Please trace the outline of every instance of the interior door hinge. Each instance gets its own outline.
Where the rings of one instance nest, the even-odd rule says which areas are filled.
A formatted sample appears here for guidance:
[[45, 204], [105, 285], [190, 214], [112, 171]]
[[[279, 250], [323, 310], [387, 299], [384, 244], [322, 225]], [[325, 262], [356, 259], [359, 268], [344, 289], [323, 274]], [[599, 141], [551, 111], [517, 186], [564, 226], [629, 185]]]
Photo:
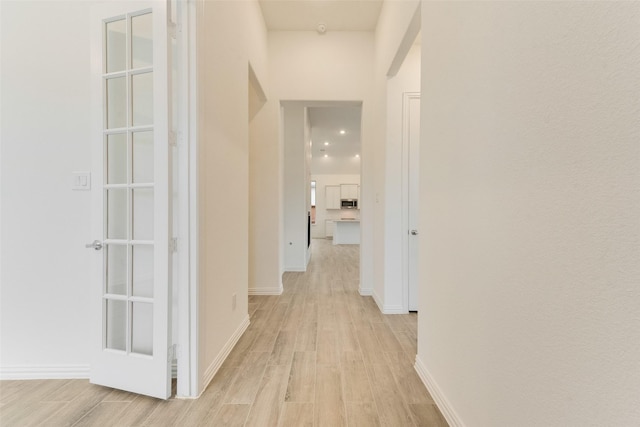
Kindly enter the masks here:
[[167, 361], [170, 362], [171, 362], [178, 357], [178, 351], [177, 344], [172, 344], [172, 345], [168, 347], [168, 352]]
[[177, 133], [173, 131], [170, 131], [168, 137], [170, 146], [177, 146]]
[[171, 21], [168, 25], [168, 31], [169, 35], [171, 38], [176, 39], [177, 37], [177, 32], [179, 31], [178, 27], [175, 23], [171, 23]]
[[177, 252], [178, 247], [177, 246], [177, 238], [171, 238], [169, 242], [169, 252], [173, 253]]

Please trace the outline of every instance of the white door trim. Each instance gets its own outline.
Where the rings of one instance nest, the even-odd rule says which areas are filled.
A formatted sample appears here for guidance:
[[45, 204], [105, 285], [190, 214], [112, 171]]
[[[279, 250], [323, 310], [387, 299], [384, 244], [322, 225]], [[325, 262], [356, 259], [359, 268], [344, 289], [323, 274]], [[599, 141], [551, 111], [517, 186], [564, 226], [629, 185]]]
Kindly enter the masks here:
[[177, 187], [179, 204], [176, 206], [178, 247], [177, 259], [178, 269], [178, 304], [177, 397], [186, 398], [195, 398], [199, 396], [198, 325], [198, 235], [199, 226], [197, 196], [198, 188], [197, 175], [198, 171], [197, 152], [197, 116], [196, 33], [196, 11], [197, 5], [195, 0], [177, 0], [177, 26], [176, 30], [177, 46], [177, 77], [176, 81], [178, 98], [177, 167]]

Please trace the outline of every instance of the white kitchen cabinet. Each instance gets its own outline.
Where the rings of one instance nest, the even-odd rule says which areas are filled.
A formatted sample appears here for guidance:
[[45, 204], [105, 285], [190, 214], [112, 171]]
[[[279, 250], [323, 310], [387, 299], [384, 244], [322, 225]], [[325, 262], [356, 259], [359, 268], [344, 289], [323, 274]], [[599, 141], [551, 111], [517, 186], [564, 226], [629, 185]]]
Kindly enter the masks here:
[[325, 220], [325, 237], [333, 237], [334, 231], [334, 225], [335, 225], [333, 220]]
[[337, 184], [333, 186], [325, 186], [325, 209], [341, 209], [341, 200], [340, 202], [341, 194], [341, 188]]
[[342, 244], [360, 244], [360, 220], [335, 220], [334, 224], [333, 237], [333, 245]]
[[348, 199], [357, 200], [358, 198], [358, 185], [356, 184], [342, 184], [341, 183], [340, 188], [341, 199]]

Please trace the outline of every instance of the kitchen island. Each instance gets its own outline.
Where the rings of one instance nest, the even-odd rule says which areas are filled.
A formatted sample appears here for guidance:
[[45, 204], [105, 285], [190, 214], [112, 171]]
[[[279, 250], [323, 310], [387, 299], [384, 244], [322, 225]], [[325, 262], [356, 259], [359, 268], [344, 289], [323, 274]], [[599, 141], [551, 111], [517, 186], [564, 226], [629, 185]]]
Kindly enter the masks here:
[[341, 244], [360, 244], [360, 221], [353, 219], [334, 220], [333, 243], [334, 245]]

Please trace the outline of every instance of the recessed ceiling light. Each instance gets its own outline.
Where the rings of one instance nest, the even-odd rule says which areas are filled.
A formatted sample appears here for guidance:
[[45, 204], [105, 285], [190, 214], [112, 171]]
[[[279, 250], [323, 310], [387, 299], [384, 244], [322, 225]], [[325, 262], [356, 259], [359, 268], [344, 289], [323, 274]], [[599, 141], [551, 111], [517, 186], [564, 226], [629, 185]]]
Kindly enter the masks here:
[[324, 144], [326, 146], [330, 145], [328, 144], [330, 143], [325, 141]]
[[342, 135], [343, 135], [347, 132], [344, 130], [340, 130], [339, 134], [340, 133]]
[[327, 158], [328, 156], [328, 154], [324, 154], [324, 157]]
[[361, 156], [358, 154], [356, 154], [355, 157], [358, 158]]

